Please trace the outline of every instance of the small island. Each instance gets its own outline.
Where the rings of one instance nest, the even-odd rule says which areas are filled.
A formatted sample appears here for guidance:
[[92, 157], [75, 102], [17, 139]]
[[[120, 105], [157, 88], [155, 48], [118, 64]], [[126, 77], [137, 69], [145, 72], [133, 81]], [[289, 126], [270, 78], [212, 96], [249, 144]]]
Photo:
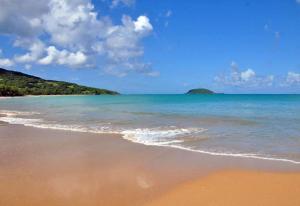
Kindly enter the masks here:
[[106, 89], [102, 89], [84, 86], [73, 83], [65, 82], [64, 81], [46, 80], [39, 77], [34, 76], [26, 74], [19, 72], [8, 70], [0, 68], [0, 96], [14, 96], [37, 95], [101, 95], [105, 94], [110, 95], [116, 95], [120, 93]]
[[196, 88], [198, 89], [193, 89], [189, 90], [186, 94], [214, 94], [216, 93], [208, 89], [202, 88]]

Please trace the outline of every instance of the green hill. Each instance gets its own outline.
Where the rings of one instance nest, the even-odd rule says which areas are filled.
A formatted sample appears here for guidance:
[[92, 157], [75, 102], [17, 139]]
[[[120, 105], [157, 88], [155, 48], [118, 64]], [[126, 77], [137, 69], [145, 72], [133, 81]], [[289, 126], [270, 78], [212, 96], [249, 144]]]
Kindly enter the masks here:
[[193, 89], [189, 90], [186, 94], [216, 94], [212, 91], [207, 89], [201, 88], [197, 88], [199, 89]]
[[74, 83], [62, 82], [64, 81], [45, 80], [41, 78], [19, 72], [7, 70], [0, 68], [0, 96], [13, 96], [36, 95], [103, 95], [101, 94], [115, 95], [119, 94], [118, 92], [107, 90], [78, 85]]

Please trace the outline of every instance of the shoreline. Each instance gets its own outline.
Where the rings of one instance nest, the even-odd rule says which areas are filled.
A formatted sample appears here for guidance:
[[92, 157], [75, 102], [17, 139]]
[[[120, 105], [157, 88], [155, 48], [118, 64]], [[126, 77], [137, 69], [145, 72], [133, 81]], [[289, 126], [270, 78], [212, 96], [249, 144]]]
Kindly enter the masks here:
[[77, 96], [115, 96], [124, 95], [122, 94], [87, 94], [89, 95], [81, 94], [66, 94], [62, 95], [32, 95], [16, 96], [0, 96], [0, 100], [3, 99], [19, 98], [34, 97], [57, 97], [72, 96], [76, 97]]
[[175, 188], [179, 188], [189, 182], [199, 181], [214, 173], [229, 170], [234, 171], [239, 170], [278, 173], [285, 175], [292, 173], [300, 174], [300, 166], [284, 162], [266, 161], [254, 159], [244, 159], [228, 157], [222, 157], [190, 152], [173, 148], [150, 146], [130, 142], [115, 134], [96, 134], [33, 128], [20, 125], [5, 124], [0, 126], [0, 139], [1, 143], [0, 150], [0, 182], [0, 205], [23, 205], [24, 201], [30, 205], [131, 205], [145, 205], [166, 195]]
[[[96, 136], [100, 138], [107, 137], [115, 137], [111, 140], [115, 140], [117, 139], [122, 142], [127, 144], [132, 145], [143, 148], [147, 148], [156, 150], [171, 151], [183, 155], [189, 156], [204, 157], [207, 159], [214, 159], [221, 162], [222, 158], [225, 161], [231, 162], [243, 167], [246, 166], [247, 170], [249, 165], [253, 169], [260, 169], [264, 170], [270, 167], [271, 168], [280, 171], [285, 171], [285, 169], [289, 169], [286, 171], [291, 171], [290, 168], [296, 168], [296, 171], [300, 171], [300, 164], [296, 163], [292, 160], [280, 159], [276, 159], [260, 157], [250, 156], [251, 157], [243, 156], [239, 156], [239, 154], [229, 154], [217, 153], [187, 149], [170, 145], [163, 145], [145, 144], [133, 141], [129, 139], [123, 137], [122, 133], [98, 132], [83, 131], [77, 130], [63, 129], [43, 127], [38, 127], [29, 125], [17, 124], [12, 124], [4, 121], [0, 121], [0, 126], [6, 127], [10, 130], [18, 129], [30, 131], [30, 130], [34, 131], [38, 133], [42, 131], [48, 134], [55, 133], [62, 134], [66, 134], [85, 137], [88, 136]], [[244, 161], [247, 164], [243, 164]], [[0, 132], [2, 128], [0, 127]], [[238, 167], [234, 169], [238, 169]]]
[[[214, 152], [202, 150], [198, 150], [177, 145], [148, 143], [138, 142], [140, 141], [135, 141], [134, 139], [126, 137], [126, 136], [127, 135], [122, 132], [112, 131], [91, 131], [80, 129], [69, 128], [63, 127], [58, 127], [55, 125], [35, 125], [31, 123], [11, 123], [6, 121], [2, 121], [4, 122], [11, 125], [20, 125], [28, 127], [36, 128], [41, 129], [47, 129], [52, 130], [67, 131], [74, 132], [87, 133], [103, 135], [109, 135], [111, 134], [120, 135], [122, 139], [123, 139], [130, 142], [148, 146], [163, 147], [176, 149], [197, 153], [215, 156], [219, 156], [236, 158], [253, 159], [269, 161], [286, 162], [288, 163], [300, 165], [299, 161], [283, 158], [278, 157], [277, 159], [276, 157], [258, 156], [257, 154], [237, 153], [228, 153]], [[8, 114], [4, 115], [5, 114], [0, 114], [0, 118], [10, 117], [9, 116]], [[9, 111], [12, 112], [14, 111]]]

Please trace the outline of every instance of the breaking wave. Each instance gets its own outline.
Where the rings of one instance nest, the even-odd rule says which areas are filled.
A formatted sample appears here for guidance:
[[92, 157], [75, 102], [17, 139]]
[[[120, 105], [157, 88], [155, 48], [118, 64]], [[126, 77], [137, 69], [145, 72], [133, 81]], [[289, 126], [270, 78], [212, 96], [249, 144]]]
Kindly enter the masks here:
[[188, 147], [183, 145], [185, 141], [185, 137], [190, 136], [200, 135], [208, 129], [201, 128], [179, 128], [174, 126], [166, 127], [145, 128], [127, 129], [113, 129], [109, 126], [105, 125], [100, 126], [70, 125], [65, 125], [54, 123], [47, 122], [42, 119], [36, 118], [26, 118], [29, 116], [40, 114], [35, 112], [12, 111], [4, 110], [0, 110], [0, 121], [2, 121], [11, 124], [16, 124], [33, 127], [46, 129], [50, 129], [70, 131], [105, 134], [120, 134], [125, 139], [129, 141], [146, 145], [157, 146], [161, 146], [180, 149], [189, 151], [218, 156], [225, 156], [245, 158], [251, 158], [256, 159], [278, 161], [287, 162], [295, 164], [300, 164], [300, 162], [294, 160], [282, 158], [276, 158], [265, 156], [259, 155], [259, 154], [220, 152], [201, 150]]

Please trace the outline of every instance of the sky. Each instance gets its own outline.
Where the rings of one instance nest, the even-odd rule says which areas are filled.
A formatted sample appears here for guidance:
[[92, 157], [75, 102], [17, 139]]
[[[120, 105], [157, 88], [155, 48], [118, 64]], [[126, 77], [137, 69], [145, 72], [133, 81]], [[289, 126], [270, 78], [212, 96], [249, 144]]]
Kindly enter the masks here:
[[208, 88], [217, 92], [232, 93], [300, 93], [300, 0], [195, 0], [184, 1], [164, 0], [25, 0], [0, 0], [0, 67], [39, 76], [46, 79], [62, 80], [90, 86], [115, 90], [125, 94], [172, 93], [182, 93], [193, 88]]

